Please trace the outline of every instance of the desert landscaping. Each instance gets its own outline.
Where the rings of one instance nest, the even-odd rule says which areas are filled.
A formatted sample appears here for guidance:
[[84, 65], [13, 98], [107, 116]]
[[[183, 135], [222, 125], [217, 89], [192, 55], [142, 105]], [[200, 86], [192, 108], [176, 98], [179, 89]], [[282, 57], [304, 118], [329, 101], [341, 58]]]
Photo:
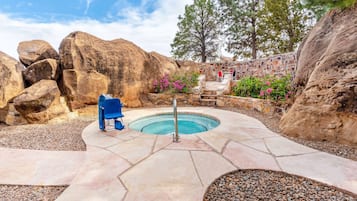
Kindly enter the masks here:
[[[357, 200], [357, 8], [356, 3], [353, 7], [343, 10], [330, 10], [314, 25], [296, 51], [243, 61], [225, 60], [213, 62], [201, 62], [171, 58], [155, 52], [147, 52], [132, 42], [124, 39], [104, 40], [85, 32], [75, 31], [63, 38], [57, 51], [47, 41], [37, 39], [20, 42], [17, 49], [18, 59], [0, 51], [0, 154], [3, 161], [0, 165], [0, 200], [118, 200], [328, 200]], [[134, 130], [129, 126], [136, 120], [149, 116], [171, 113], [174, 98], [179, 112], [215, 118], [219, 124], [216, 128], [195, 134], [180, 135], [180, 142], [172, 142], [172, 135], [156, 135]], [[123, 130], [115, 130], [111, 124], [107, 132], [100, 131], [98, 125], [98, 97], [103, 94], [109, 94], [115, 98], [119, 98], [123, 105]]]

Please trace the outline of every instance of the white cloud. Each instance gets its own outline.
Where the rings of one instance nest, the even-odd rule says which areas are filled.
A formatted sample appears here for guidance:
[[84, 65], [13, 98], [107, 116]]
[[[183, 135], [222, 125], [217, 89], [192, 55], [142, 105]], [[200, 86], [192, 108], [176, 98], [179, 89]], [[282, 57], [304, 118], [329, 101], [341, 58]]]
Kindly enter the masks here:
[[89, 9], [91, 4], [93, 1], [94, 0], [86, 0], [86, 8], [84, 12], [85, 16], [86, 15]]
[[59, 49], [60, 41], [70, 33], [74, 31], [82, 31], [87, 32], [105, 40], [112, 40], [118, 38], [122, 38], [131, 41], [147, 51], [155, 51], [170, 57], [170, 44], [174, 37], [177, 30], [177, 18], [179, 14], [184, 14], [184, 5], [192, 3], [192, 0], [159, 0], [157, 3], [157, 9], [150, 14], [141, 13], [140, 9], [136, 10], [131, 9], [125, 19], [119, 22], [107, 23], [101, 23], [93, 20], [75, 21], [64, 23], [39, 23], [24, 19], [23, 20], [13, 19], [7, 15], [0, 13], [0, 50], [18, 59], [17, 48], [19, 42], [24, 41], [38, 39], [48, 41], [55, 49]]

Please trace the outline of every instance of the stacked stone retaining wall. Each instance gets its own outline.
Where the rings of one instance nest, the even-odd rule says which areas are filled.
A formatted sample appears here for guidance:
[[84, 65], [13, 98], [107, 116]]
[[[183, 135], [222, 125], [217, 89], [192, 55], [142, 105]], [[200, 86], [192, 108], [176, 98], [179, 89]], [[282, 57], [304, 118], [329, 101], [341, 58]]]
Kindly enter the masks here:
[[[283, 110], [268, 100], [260, 99], [245, 97], [241, 97], [226, 95], [221, 95], [217, 97], [217, 107], [229, 107], [248, 110], [252, 110], [257, 111], [264, 114], [271, 115], [275, 114], [282, 115]], [[145, 102], [145, 106], [161, 106], [165, 105], [168, 106], [172, 105], [173, 97], [176, 96], [178, 106], [201, 106], [199, 95], [195, 94], [176, 94], [154, 93], [149, 93], [147, 97], [148, 101]]]
[[239, 79], [246, 76], [250, 76], [263, 77], [267, 75], [282, 76], [290, 74], [293, 78], [296, 70], [296, 61], [297, 61], [295, 52], [290, 53], [275, 55], [269, 57], [252, 60], [246, 61], [228, 61], [222, 62], [208, 63], [202, 64], [200, 70], [202, 74], [205, 74], [207, 81], [217, 80], [217, 76], [219, 71], [223, 71], [225, 73], [231, 73], [234, 80]]

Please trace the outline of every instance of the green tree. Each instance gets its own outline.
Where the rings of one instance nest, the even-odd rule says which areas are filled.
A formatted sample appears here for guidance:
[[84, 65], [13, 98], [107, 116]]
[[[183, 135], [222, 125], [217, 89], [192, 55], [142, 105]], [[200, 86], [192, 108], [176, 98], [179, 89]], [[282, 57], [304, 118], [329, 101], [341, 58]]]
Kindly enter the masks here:
[[171, 45], [171, 52], [175, 58], [186, 59], [200, 60], [201, 62], [205, 62], [208, 60], [212, 60], [217, 57], [218, 48], [220, 31], [219, 27], [218, 14], [215, 3], [211, 0], [194, 0], [194, 3], [191, 5], [186, 5], [185, 10], [184, 16], [179, 16], [178, 28], [179, 28]]
[[313, 11], [314, 12], [317, 19], [321, 18], [328, 10], [335, 8], [339, 8], [343, 9], [349, 7], [350, 7], [356, 4], [357, 0], [302, 0], [302, 4], [307, 8]]
[[267, 32], [265, 32], [263, 37], [265, 46], [264, 51], [268, 54], [276, 54], [290, 52], [294, 51], [312, 26], [313, 21], [313, 17], [302, 5], [299, 0], [265, 0], [264, 7], [261, 17], [262, 17], [262, 25]]
[[225, 28], [225, 34], [227, 42], [227, 51], [234, 54], [237, 57], [247, 57], [255, 59], [261, 47], [261, 41], [260, 36], [263, 35], [259, 32], [263, 31], [259, 26], [260, 13], [262, 8], [262, 0], [219, 0], [221, 18], [224, 24]]

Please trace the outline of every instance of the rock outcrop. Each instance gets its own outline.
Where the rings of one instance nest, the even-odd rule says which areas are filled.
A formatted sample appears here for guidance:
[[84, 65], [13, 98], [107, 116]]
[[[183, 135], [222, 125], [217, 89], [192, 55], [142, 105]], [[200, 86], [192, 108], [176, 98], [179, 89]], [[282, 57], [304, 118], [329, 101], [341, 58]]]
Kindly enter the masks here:
[[153, 55], [146, 52], [131, 42], [121, 39], [110, 41], [105, 41], [83, 32], [75, 32], [68, 35], [62, 42], [59, 50], [61, 65], [63, 69], [62, 91], [67, 96], [72, 109], [79, 108], [89, 104], [96, 104], [98, 96], [102, 93], [107, 93], [120, 98], [128, 107], [138, 107], [142, 105], [143, 94], [147, 94], [152, 86], [153, 80], [158, 78], [166, 72], [175, 72], [179, 69], [176, 63], [159, 56], [157, 54]]
[[49, 120], [57, 116], [66, 112], [66, 108], [63, 105], [60, 100], [60, 91], [57, 85], [56, 81], [50, 80], [41, 80], [30, 87], [26, 89], [17, 96], [14, 100], [14, 105], [17, 111], [30, 123], [45, 123]]
[[58, 59], [59, 57], [58, 53], [57, 52], [48, 42], [41, 40], [34, 40], [30, 41], [26, 41], [20, 42], [17, 51], [18, 52], [20, 61], [26, 66], [28, 66], [38, 61], [45, 59]]
[[39, 81], [44, 79], [51, 80], [57, 80], [59, 77], [59, 70], [58, 61], [54, 59], [45, 59], [36, 62], [27, 67], [23, 74], [24, 79], [27, 83], [31, 85]]
[[296, 76], [294, 80], [294, 84], [297, 90], [297, 97], [291, 109], [283, 117], [281, 121], [280, 126], [283, 132], [291, 136], [297, 136], [308, 139], [325, 140], [349, 144], [357, 144], [357, 33], [357, 5], [353, 8], [347, 9], [343, 11], [332, 11], [322, 18], [311, 31], [300, 47], [298, 53], [298, 62]]
[[9, 109], [8, 103], [24, 89], [24, 85], [22, 75], [22, 71], [25, 67], [15, 59], [4, 53], [0, 51], [0, 121], [4, 122]]

